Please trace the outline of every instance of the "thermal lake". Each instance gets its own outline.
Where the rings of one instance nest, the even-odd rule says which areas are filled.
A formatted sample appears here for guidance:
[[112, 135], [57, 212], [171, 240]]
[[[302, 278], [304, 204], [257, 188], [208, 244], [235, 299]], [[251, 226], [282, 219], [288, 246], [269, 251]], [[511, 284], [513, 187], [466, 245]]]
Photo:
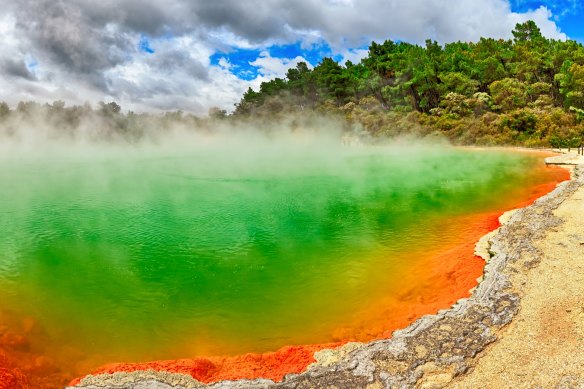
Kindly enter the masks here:
[[[0, 347], [15, 361], [29, 361], [29, 355], [45, 356], [70, 379], [109, 362], [128, 362], [268, 352], [290, 345], [326, 344], [351, 340], [366, 341], [390, 334], [421, 316], [449, 306], [475, 286], [485, 263], [471, 254], [478, 237], [497, 227], [497, 218], [503, 211], [522, 205], [547, 192], [568, 176], [564, 170], [545, 167], [541, 154], [423, 146], [335, 147], [325, 149], [310, 142], [264, 142], [245, 151], [214, 143], [207, 147], [89, 148], [85, 151], [57, 150], [4, 152], [0, 157], [0, 314], [2, 331], [24, 337], [25, 351], [6, 341]], [[29, 365], [24, 374], [37, 374]]]

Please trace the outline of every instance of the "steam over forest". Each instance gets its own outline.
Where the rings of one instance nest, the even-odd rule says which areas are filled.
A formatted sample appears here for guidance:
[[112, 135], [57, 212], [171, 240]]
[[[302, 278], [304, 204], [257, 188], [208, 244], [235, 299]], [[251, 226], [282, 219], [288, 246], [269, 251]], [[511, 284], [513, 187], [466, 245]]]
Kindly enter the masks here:
[[22, 102], [12, 109], [5, 103], [0, 103], [0, 134], [17, 137], [22, 125], [47, 127], [51, 136], [75, 136], [81, 132], [93, 138], [115, 137], [133, 141], [144, 137], [162, 135], [165, 130], [179, 126], [186, 129], [212, 129], [220, 123], [228, 125], [242, 123], [268, 128], [276, 123], [286, 122], [295, 127], [323, 117], [333, 119], [346, 131], [352, 131], [372, 139], [412, 134], [418, 136], [443, 136], [455, 144], [472, 145], [520, 145], [532, 147], [577, 147], [584, 138], [584, 45], [572, 40], [562, 41], [545, 38], [532, 20], [515, 26], [512, 40], [481, 38], [477, 43], [457, 42], [442, 45], [427, 39], [425, 46], [387, 40], [382, 43], [370, 43], [367, 56], [357, 63], [340, 64], [327, 57], [311, 70], [304, 61], [288, 70], [285, 77], [262, 83], [258, 91], [248, 89], [232, 113], [219, 109], [211, 109], [209, 117], [201, 118], [180, 111], [157, 114], [125, 112], [116, 102], [67, 107], [61, 100], [50, 104]]

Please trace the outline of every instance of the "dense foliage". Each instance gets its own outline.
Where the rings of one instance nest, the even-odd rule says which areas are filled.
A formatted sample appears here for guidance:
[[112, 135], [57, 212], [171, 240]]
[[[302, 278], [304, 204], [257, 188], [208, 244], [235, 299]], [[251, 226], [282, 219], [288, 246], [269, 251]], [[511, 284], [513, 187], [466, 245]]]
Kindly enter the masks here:
[[532, 20], [515, 26], [512, 40], [497, 40], [485, 37], [476, 43], [454, 42], [443, 46], [429, 39], [424, 47], [404, 42], [386, 41], [380, 44], [374, 42], [370, 45], [368, 55], [358, 65], [348, 61], [342, 66], [330, 58], [325, 58], [311, 70], [304, 62], [288, 70], [285, 79], [279, 78], [261, 84], [259, 91], [249, 89], [236, 106], [234, 117], [277, 117], [296, 112], [312, 111], [342, 115], [350, 122], [361, 126], [373, 135], [395, 135], [406, 132], [426, 134], [437, 132], [443, 134], [456, 143], [469, 144], [520, 144], [530, 146], [574, 146], [581, 143], [584, 129], [584, 46], [572, 40], [560, 41], [545, 38]]

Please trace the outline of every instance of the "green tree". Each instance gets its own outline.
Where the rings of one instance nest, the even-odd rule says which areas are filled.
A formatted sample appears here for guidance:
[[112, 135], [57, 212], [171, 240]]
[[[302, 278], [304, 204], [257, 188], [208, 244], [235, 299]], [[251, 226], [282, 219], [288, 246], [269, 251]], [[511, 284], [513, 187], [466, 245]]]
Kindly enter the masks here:
[[513, 109], [525, 107], [527, 105], [528, 97], [527, 93], [528, 85], [514, 78], [506, 78], [499, 81], [493, 82], [490, 86], [491, 95], [495, 104], [504, 111], [514, 110]]
[[463, 95], [469, 97], [478, 91], [479, 87], [479, 82], [462, 73], [458, 72], [448, 72], [440, 74], [439, 78], [440, 80], [439, 89], [442, 95], [445, 95], [451, 92]]
[[512, 32], [514, 39], [515, 43], [534, 42], [545, 40], [545, 39], [541, 33], [541, 31], [537, 25], [533, 20], [529, 20], [523, 23], [517, 23], [514, 30]]
[[567, 60], [560, 73], [556, 75], [556, 79], [559, 83], [560, 87], [560, 92], [564, 97], [564, 104], [566, 108], [573, 107], [582, 109], [584, 106], [584, 66]]
[[3, 119], [9, 116], [10, 114], [10, 108], [6, 102], [2, 101], [1, 103], [0, 101], [0, 119]]
[[342, 105], [346, 102], [346, 98], [351, 95], [348, 85], [348, 76], [344, 69], [335, 61], [332, 58], [326, 57], [315, 67], [314, 72], [316, 84], [321, 100], [333, 99], [338, 106]]

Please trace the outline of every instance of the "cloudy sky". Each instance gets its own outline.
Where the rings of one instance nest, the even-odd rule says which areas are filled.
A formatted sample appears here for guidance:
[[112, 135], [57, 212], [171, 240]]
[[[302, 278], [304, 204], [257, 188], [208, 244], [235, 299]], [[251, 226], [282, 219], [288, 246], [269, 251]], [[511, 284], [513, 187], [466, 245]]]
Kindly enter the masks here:
[[422, 43], [427, 37], [441, 42], [477, 40], [481, 36], [509, 38], [515, 24], [530, 19], [535, 20], [546, 36], [558, 39], [584, 39], [584, 29], [580, 26], [584, 11], [579, 0], [541, 1], [509, 0], [100, 0], [0, 0], [0, 99], [14, 105], [21, 100], [51, 101], [64, 99], [68, 104], [117, 100], [125, 110], [143, 111], [180, 110], [204, 115], [212, 105], [230, 110], [248, 87], [258, 87], [261, 82], [282, 75], [300, 60], [315, 66], [324, 56], [357, 62], [365, 55], [368, 42], [388, 39]]

